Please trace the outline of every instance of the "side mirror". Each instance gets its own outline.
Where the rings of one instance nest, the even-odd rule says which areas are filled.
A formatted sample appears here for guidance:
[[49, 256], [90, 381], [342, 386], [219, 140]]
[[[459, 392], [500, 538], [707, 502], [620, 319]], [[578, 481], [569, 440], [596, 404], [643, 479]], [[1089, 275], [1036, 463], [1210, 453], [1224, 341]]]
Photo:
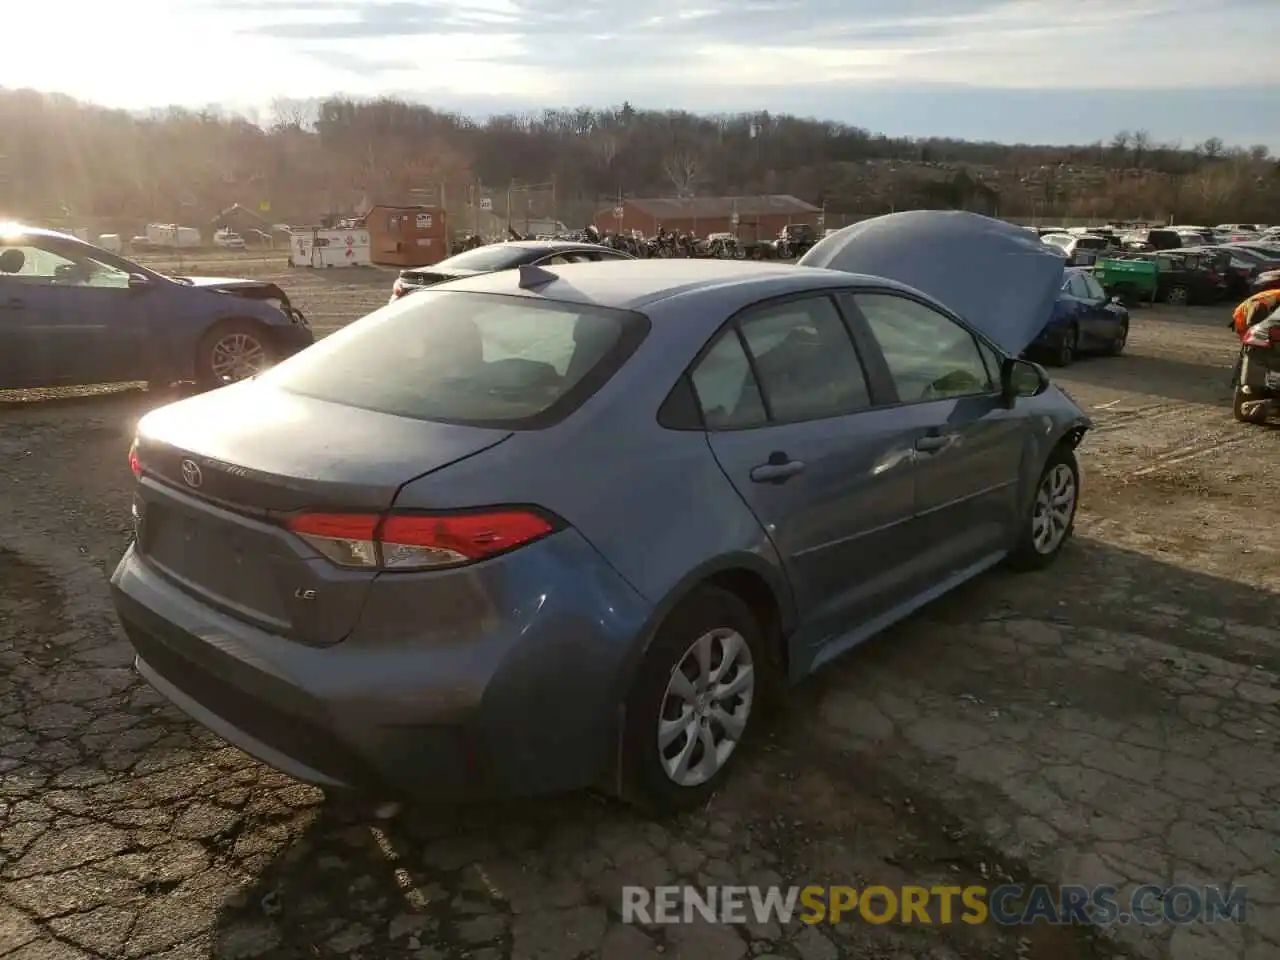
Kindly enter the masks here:
[[152, 285], [150, 278], [142, 274], [130, 274], [128, 284], [130, 290], [144, 290], [149, 289]]
[[1019, 398], [1028, 398], [1038, 396], [1045, 392], [1050, 385], [1050, 378], [1044, 369], [1038, 364], [1022, 359], [1009, 358], [1005, 360], [1001, 372], [1001, 382], [1002, 394], [1009, 407]]

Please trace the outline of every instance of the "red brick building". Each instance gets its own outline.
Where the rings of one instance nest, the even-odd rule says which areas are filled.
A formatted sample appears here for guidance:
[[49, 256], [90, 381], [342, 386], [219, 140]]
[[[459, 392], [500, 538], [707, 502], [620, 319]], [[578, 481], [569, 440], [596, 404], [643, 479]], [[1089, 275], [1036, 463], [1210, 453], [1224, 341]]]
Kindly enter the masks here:
[[[819, 227], [820, 208], [790, 195], [766, 195], [760, 196], [633, 199], [624, 199], [618, 204], [600, 209], [594, 218], [595, 226], [602, 231], [630, 232], [636, 230], [647, 236], [655, 235], [659, 227], [678, 233], [689, 233], [701, 237], [716, 233], [735, 233], [744, 240], [774, 238], [786, 225], [806, 223]], [[736, 213], [738, 221], [736, 227], [733, 222]]]

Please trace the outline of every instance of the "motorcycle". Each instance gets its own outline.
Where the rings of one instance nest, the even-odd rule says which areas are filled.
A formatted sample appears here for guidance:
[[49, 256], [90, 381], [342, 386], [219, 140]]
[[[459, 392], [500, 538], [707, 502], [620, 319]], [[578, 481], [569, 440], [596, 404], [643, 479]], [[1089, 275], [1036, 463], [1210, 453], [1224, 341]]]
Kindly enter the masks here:
[[1233, 415], [1238, 422], [1260, 424], [1280, 411], [1280, 310], [1272, 315], [1249, 327], [1244, 336], [1232, 379], [1233, 394]]

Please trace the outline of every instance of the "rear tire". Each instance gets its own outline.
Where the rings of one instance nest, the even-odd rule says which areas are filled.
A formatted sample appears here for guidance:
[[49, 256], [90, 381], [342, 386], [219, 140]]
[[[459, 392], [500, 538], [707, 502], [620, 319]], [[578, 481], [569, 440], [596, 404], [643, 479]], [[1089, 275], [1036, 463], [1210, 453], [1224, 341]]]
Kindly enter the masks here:
[[1184, 306], [1188, 304], [1189, 300], [1189, 292], [1187, 288], [1183, 286], [1173, 286], [1166, 292], [1165, 301], [1168, 305], [1175, 306]]
[[209, 390], [248, 378], [264, 371], [278, 359], [277, 352], [266, 328], [254, 320], [236, 318], [220, 322], [210, 329], [202, 339], [197, 349], [195, 361], [195, 380], [200, 390]]
[[[621, 762], [624, 799], [653, 814], [662, 816], [702, 806], [721, 785], [743, 739], [752, 734], [764, 700], [767, 660], [761, 627], [747, 605], [736, 595], [715, 587], [702, 587], [679, 604], [666, 619], [643, 656], [627, 700]], [[704, 651], [709, 659], [700, 661], [699, 654]]]
[[1051, 454], [1037, 483], [1034, 497], [1024, 518], [1018, 540], [1008, 560], [1009, 566], [1020, 571], [1042, 570], [1052, 564], [1074, 532], [1074, 521], [1079, 502], [1080, 482], [1078, 463], [1073, 451], [1059, 445]]

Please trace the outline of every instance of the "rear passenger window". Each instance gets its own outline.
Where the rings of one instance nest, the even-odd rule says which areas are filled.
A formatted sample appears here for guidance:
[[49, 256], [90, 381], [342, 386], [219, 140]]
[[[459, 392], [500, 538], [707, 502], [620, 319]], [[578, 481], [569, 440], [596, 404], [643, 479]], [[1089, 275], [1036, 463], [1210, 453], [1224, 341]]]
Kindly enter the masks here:
[[772, 421], [791, 422], [838, 416], [870, 408], [871, 400], [860, 360], [840, 314], [830, 298], [821, 296], [760, 307], [740, 319], [740, 328], [753, 359]]
[[731, 326], [723, 333], [693, 371], [692, 380], [707, 429], [730, 429], [761, 425], [767, 421], [763, 402], [748, 359], [735, 329]]

